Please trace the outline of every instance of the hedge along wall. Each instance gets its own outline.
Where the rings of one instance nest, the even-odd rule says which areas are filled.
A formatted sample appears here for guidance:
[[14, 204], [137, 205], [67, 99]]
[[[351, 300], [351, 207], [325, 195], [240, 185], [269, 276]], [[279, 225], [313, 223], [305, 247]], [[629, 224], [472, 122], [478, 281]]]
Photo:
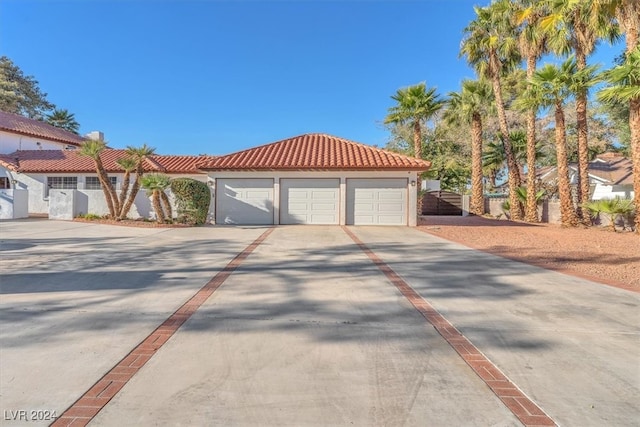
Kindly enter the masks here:
[[206, 222], [211, 200], [211, 194], [207, 184], [190, 178], [176, 178], [171, 181], [171, 190], [175, 197], [178, 221], [196, 225], [204, 224]]

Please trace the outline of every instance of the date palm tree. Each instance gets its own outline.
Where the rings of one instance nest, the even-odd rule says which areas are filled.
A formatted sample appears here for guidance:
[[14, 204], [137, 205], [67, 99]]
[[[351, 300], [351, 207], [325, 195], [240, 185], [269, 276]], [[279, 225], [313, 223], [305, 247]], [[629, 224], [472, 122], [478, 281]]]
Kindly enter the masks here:
[[505, 103], [503, 99], [501, 77], [505, 72], [513, 68], [519, 62], [520, 56], [518, 51], [515, 27], [511, 19], [511, 2], [507, 0], [499, 0], [484, 8], [475, 7], [476, 19], [465, 28], [461, 51], [461, 56], [466, 56], [468, 62], [475, 68], [478, 75], [488, 78], [492, 83], [500, 130], [504, 145], [508, 171], [510, 200], [512, 208], [512, 218], [516, 220], [522, 220], [522, 211], [516, 193], [517, 189], [520, 185], [519, 167], [513, 152], [511, 142], [508, 137], [510, 133], [506, 115]]
[[78, 135], [79, 123], [75, 119], [74, 114], [65, 109], [55, 109], [52, 113], [46, 116], [46, 122], [51, 125], [68, 131]]
[[100, 156], [102, 152], [106, 149], [106, 144], [104, 141], [88, 139], [81, 144], [79, 154], [85, 156], [90, 157], [94, 162], [99, 181], [100, 181], [101, 185], [109, 211], [110, 219], [118, 219], [118, 213], [120, 209], [118, 197], [105, 169]]
[[564, 107], [564, 102], [579, 91], [582, 85], [595, 70], [595, 67], [588, 67], [582, 71], [578, 71], [575, 59], [571, 57], [560, 66], [547, 65], [535, 73], [531, 80], [531, 86], [519, 101], [522, 106], [530, 108], [550, 107], [554, 109], [555, 127], [555, 138], [558, 180], [558, 189], [560, 201], [561, 221], [563, 226], [572, 227], [579, 223], [570, 188]]
[[[520, 26], [519, 39], [519, 45], [520, 53], [526, 61], [526, 71], [527, 79], [529, 83], [536, 70], [538, 60], [547, 50], [547, 34], [540, 29], [539, 23], [544, 16], [548, 15], [548, 10], [544, 2], [536, 0], [518, 0], [514, 2], [515, 21]], [[536, 116], [537, 112], [535, 108], [527, 109], [526, 124], [527, 158], [526, 162], [528, 170], [527, 179], [527, 189], [526, 196], [524, 220], [532, 223], [538, 221], [536, 194], [534, 190], [536, 183]]]
[[491, 111], [493, 104], [493, 96], [491, 88], [486, 80], [463, 80], [461, 92], [451, 92], [448, 96], [447, 108], [444, 115], [445, 120], [450, 124], [455, 125], [462, 122], [471, 124], [472, 171], [471, 184], [471, 194], [470, 212], [476, 215], [484, 214], [483, 172], [482, 168], [483, 122], [482, 117]]
[[605, 78], [612, 85], [600, 91], [598, 95], [599, 99], [604, 102], [629, 102], [630, 106], [629, 115], [629, 121], [631, 132], [632, 161], [633, 167], [634, 204], [636, 209], [635, 224], [636, 233], [640, 233], [640, 44], [631, 53], [627, 54], [624, 63], [604, 73]]
[[119, 218], [125, 218], [128, 214], [133, 204], [141, 186], [141, 179], [144, 174], [144, 165], [145, 159], [151, 156], [155, 153], [155, 148], [148, 146], [146, 143], [139, 147], [128, 146], [126, 150], [127, 157], [131, 158], [135, 163], [135, 180], [131, 186], [131, 190], [127, 196], [126, 201], [122, 207], [119, 214]]
[[[549, 15], [540, 20], [540, 27], [547, 33], [551, 50], [560, 55], [574, 54], [578, 72], [587, 69], [587, 57], [592, 54], [600, 40], [615, 41], [619, 35], [618, 26], [613, 24], [610, 16], [600, 12], [599, 4], [600, 0], [544, 0], [549, 8]], [[584, 224], [590, 223], [588, 213], [583, 204], [589, 199], [590, 189], [588, 173], [589, 154], [588, 143], [588, 87], [579, 88], [576, 97], [577, 132], [578, 148], [578, 173], [579, 187], [578, 192], [579, 214]]]
[[[171, 208], [166, 195], [165, 191], [170, 185], [170, 177], [164, 174], [153, 173], [155, 174], [146, 174], [141, 179], [141, 186], [146, 190], [148, 195], [152, 198], [152, 203], [156, 216], [157, 223], [163, 223], [172, 218]], [[168, 210], [165, 212], [168, 206]]]

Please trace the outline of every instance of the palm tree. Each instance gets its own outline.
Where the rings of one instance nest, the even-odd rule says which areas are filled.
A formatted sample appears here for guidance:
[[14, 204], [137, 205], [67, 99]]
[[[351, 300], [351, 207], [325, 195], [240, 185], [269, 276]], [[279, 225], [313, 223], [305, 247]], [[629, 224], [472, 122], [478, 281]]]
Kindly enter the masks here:
[[[536, 70], [537, 62], [542, 54], [546, 52], [546, 34], [540, 28], [538, 24], [543, 17], [547, 15], [547, 10], [544, 3], [536, 0], [516, 0], [515, 5], [515, 16], [517, 24], [521, 26], [519, 36], [519, 47], [521, 55], [526, 59], [526, 69], [527, 81], [529, 82]], [[536, 152], [536, 108], [530, 108], [527, 112], [526, 122], [527, 166], [528, 170], [526, 187], [531, 190], [526, 193], [525, 213], [524, 220], [529, 223], [538, 222], [537, 205], [535, 188], [536, 172], [535, 168]]]
[[[171, 220], [171, 209], [169, 204], [167, 214], [165, 214], [165, 209], [163, 206], [168, 200], [164, 191], [170, 186], [170, 177], [164, 174], [146, 174], [141, 179], [141, 184], [143, 189], [147, 190], [147, 194], [152, 198], [152, 202], [156, 216], [157, 223], [164, 223], [167, 218]], [[162, 196], [163, 193], [165, 197]]]
[[423, 81], [422, 83], [404, 88], [399, 89], [396, 94], [390, 97], [398, 104], [388, 109], [389, 113], [384, 120], [384, 124], [410, 124], [413, 131], [414, 153], [414, 157], [422, 159], [422, 128], [426, 123], [430, 119], [444, 106], [444, 102], [436, 92], [436, 88], [431, 88], [427, 89], [426, 85]]
[[484, 201], [482, 159], [483, 130], [482, 123], [482, 116], [488, 113], [492, 106], [492, 93], [489, 84], [484, 80], [463, 80], [461, 91], [449, 93], [448, 105], [444, 117], [447, 122], [454, 125], [463, 122], [471, 124], [472, 167], [470, 212], [477, 215], [484, 215]]
[[79, 123], [75, 119], [74, 114], [65, 109], [55, 109], [52, 113], [46, 116], [46, 122], [51, 125], [68, 131], [78, 135]]
[[640, 234], [640, 44], [632, 52], [627, 54], [624, 63], [604, 73], [605, 78], [613, 85], [600, 91], [598, 95], [599, 99], [605, 102], [629, 102], [630, 106], [629, 115], [629, 122], [631, 133], [631, 141], [633, 172], [634, 202], [636, 210], [635, 223], [636, 232]]
[[114, 219], [118, 219], [119, 206], [119, 202], [117, 194], [113, 186], [103, 165], [100, 155], [106, 148], [106, 143], [103, 141], [90, 139], [83, 142], [79, 150], [79, 154], [93, 159], [101, 186], [104, 193], [105, 198], [109, 211], [110, 218]]
[[565, 100], [577, 92], [585, 79], [585, 75], [593, 74], [594, 67], [588, 67], [584, 70], [578, 72], [575, 58], [569, 58], [560, 67], [553, 65], [547, 65], [535, 73], [531, 80], [531, 86], [520, 100], [523, 106], [531, 108], [548, 107], [554, 107], [556, 148], [558, 179], [558, 188], [560, 201], [561, 219], [563, 226], [575, 226], [579, 223], [572, 197], [569, 176], [564, 105]]
[[[540, 27], [549, 35], [549, 47], [558, 54], [565, 55], [571, 53], [575, 55], [578, 71], [586, 70], [587, 66], [587, 57], [592, 54], [600, 40], [604, 39], [613, 42], [618, 38], [618, 27], [612, 24], [611, 17], [606, 14], [600, 12], [598, 5], [601, 0], [545, 0], [550, 9], [550, 14], [540, 21]], [[585, 224], [589, 223], [588, 218], [588, 212], [583, 204], [589, 199], [590, 189], [588, 173], [588, 114], [587, 110], [588, 96], [588, 87], [579, 88], [576, 97], [577, 132], [578, 148], [578, 176], [579, 184], [578, 195], [579, 209], [578, 213]]]
[[596, 0], [594, 3], [594, 14], [601, 15], [614, 19], [619, 26], [621, 30], [625, 35], [626, 41], [626, 54], [632, 53], [638, 45], [640, 37], [640, 3], [636, 0]]
[[496, 104], [501, 135], [504, 145], [509, 177], [509, 195], [512, 208], [512, 218], [518, 220], [522, 219], [522, 213], [516, 192], [520, 184], [519, 168], [508, 137], [509, 131], [502, 92], [501, 75], [515, 66], [520, 59], [517, 44], [515, 27], [510, 19], [511, 2], [507, 0], [499, 0], [484, 8], [475, 7], [477, 18], [464, 29], [465, 36], [462, 42], [461, 55], [467, 57], [467, 61], [474, 67], [479, 75], [486, 77], [491, 80]]
[[126, 200], [129, 189], [130, 184], [131, 172], [135, 170], [137, 164], [136, 160], [131, 157], [124, 157], [115, 161], [125, 171], [122, 184], [121, 191], [119, 197], [119, 203], [121, 207], [121, 210], [118, 214], [120, 219], [124, 219], [122, 213], [122, 209], [125, 205]]
[[501, 141], [496, 142], [489, 142], [486, 147], [482, 155], [483, 172], [489, 177], [489, 185], [494, 190], [497, 186], [497, 181], [499, 173], [503, 169], [505, 164], [504, 147]]
[[[495, 187], [495, 181], [500, 170], [503, 169], [506, 162], [506, 157], [503, 139], [499, 138], [495, 141], [489, 142], [482, 156], [483, 167], [490, 176], [493, 187]], [[517, 130], [510, 133], [509, 139], [512, 147], [513, 153], [518, 163], [527, 163], [527, 148], [526, 133], [520, 130]], [[544, 156], [542, 144], [536, 144], [535, 149], [535, 162]]]
[[131, 190], [128, 195], [126, 201], [122, 207], [119, 216], [121, 218], [125, 218], [128, 214], [133, 204], [141, 186], [141, 179], [144, 173], [144, 165], [145, 159], [151, 156], [155, 153], [155, 148], [148, 146], [146, 143], [139, 147], [128, 146], [126, 152], [127, 156], [135, 161], [135, 168], [136, 174], [135, 179], [131, 187]]
[[[431, 88], [427, 89], [426, 83], [422, 83], [404, 88], [399, 89], [396, 94], [391, 97], [397, 104], [388, 109], [388, 114], [384, 120], [385, 124], [409, 124], [412, 128], [413, 132], [414, 152], [414, 157], [422, 160], [422, 127], [426, 126], [426, 122], [430, 119], [444, 106], [444, 102], [436, 92], [436, 88]], [[418, 196], [417, 208], [418, 214], [422, 214], [422, 198]], [[419, 192], [422, 186], [421, 176], [417, 177], [417, 188]]]

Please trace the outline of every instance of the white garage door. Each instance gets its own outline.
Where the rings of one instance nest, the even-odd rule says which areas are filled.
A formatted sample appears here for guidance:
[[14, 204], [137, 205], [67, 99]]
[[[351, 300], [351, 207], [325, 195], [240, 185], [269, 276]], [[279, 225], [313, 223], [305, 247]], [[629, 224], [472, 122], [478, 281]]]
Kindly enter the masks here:
[[407, 179], [347, 179], [347, 224], [356, 225], [407, 225]]
[[281, 190], [280, 204], [281, 210], [280, 224], [339, 224], [339, 179], [282, 179], [280, 184]]
[[217, 179], [216, 184], [216, 224], [256, 225], [273, 224], [273, 188], [274, 184], [272, 179], [255, 179]]

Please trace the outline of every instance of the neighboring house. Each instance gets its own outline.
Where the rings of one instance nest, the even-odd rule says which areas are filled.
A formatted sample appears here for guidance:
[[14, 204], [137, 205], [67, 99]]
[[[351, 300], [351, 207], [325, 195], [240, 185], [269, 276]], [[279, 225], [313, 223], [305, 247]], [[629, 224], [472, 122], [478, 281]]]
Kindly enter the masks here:
[[416, 185], [418, 174], [430, 168], [430, 162], [401, 155], [326, 134], [306, 134], [220, 157], [198, 165], [200, 169], [206, 171], [215, 189], [215, 224], [282, 224], [417, 225], [417, 192]]
[[[88, 138], [103, 140], [103, 133], [96, 131], [92, 132], [84, 137], [50, 125], [41, 121], [2, 111], [0, 111], [0, 154], [8, 154], [20, 150], [75, 150]], [[0, 190], [4, 190], [11, 189], [11, 180], [0, 167]]]
[[[76, 190], [87, 200], [87, 206], [83, 213], [107, 214], [108, 212], [96, 171], [94, 162], [90, 157], [81, 156], [77, 150], [23, 150], [0, 156], [0, 174], [4, 174], [12, 182], [12, 188], [28, 190], [28, 214], [49, 214], [49, 190], [57, 189]], [[144, 164], [145, 172], [155, 172], [169, 174], [172, 178], [187, 177], [206, 182], [207, 176], [196, 168], [196, 164], [213, 159], [209, 156], [154, 155], [146, 159]], [[103, 164], [117, 190], [121, 189], [124, 171], [115, 161], [126, 156], [125, 150], [107, 149], [100, 154]], [[146, 197], [141, 197], [140, 202], [136, 201], [137, 212], [132, 212], [131, 216], [148, 216], [150, 208]], [[140, 195], [144, 196], [143, 190]]]
[[[632, 161], [619, 153], [608, 152], [599, 155], [589, 163], [588, 172], [591, 188], [591, 200], [610, 199], [617, 197], [626, 198], [634, 198], [633, 183]], [[546, 167], [538, 170], [537, 175], [540, 180], [544, 182], [551, 182], [557, 179], [557, 167]], [[569, 164], [570, 183], [574, 186], [578, 184], [578, 168], [577, 164]]]
[[28, 118], [14, 114], [0, 111], [0, 154], [5, 154], [20, 150], [44, 150], [75, 149], [86, 139], [84, 137], [50, 125], [44, 122]]

